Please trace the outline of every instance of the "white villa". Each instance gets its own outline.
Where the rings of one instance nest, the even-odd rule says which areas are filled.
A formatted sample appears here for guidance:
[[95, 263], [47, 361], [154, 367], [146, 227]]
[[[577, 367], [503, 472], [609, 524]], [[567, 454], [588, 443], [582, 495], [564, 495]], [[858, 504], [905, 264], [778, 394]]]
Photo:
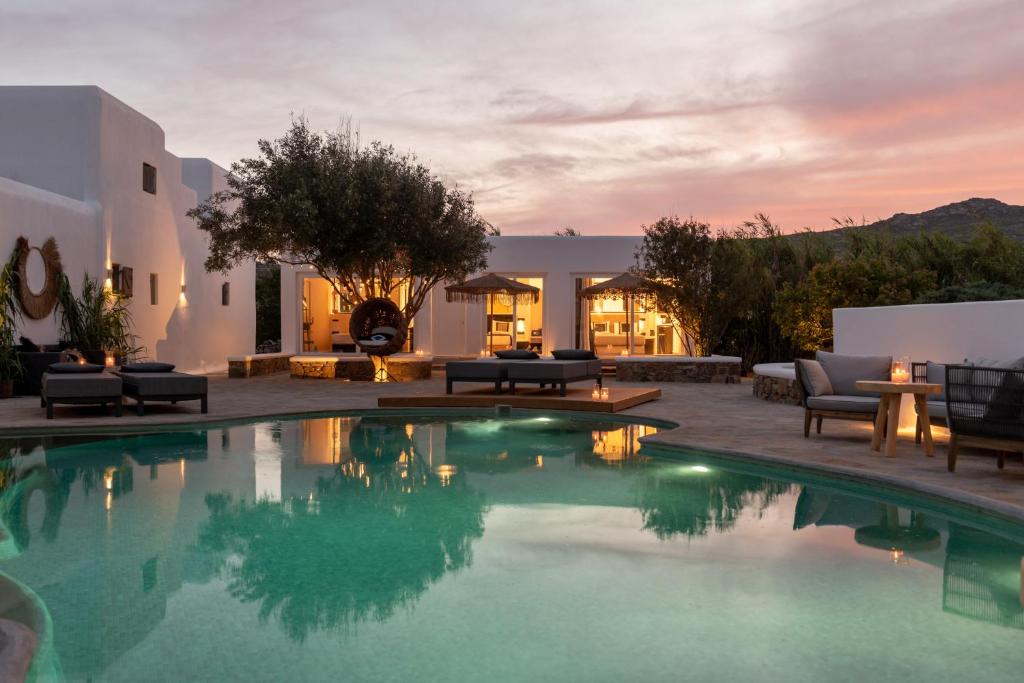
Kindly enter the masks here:
[[[6, 261], [20, 235], [26, 237], [32, 247], [41, 247], [48, 238], [55, 237], [64, 269], [77, 292], [84, 274], [110, 281], [107, 285], [131, 295], [130, 306], [139, 340], [152, 358], [175, 363], [185, 371], [208, 372], [226, 368], [228, 354], [251, 352], [255, 341], [254, 265], [243, 265], [227, 275], [206, 273], [203, 266], [207, 251], [205, 238], [185, 212], [222, 187], [225, 170], [206, 159], [180, 159], [164, 149], [164, 132], [156, 123], [95, 86], [66, 87], [0, 87], [0, 256]], [[40, 345], [57, 342], [59, 322], [49, 315], [42, 320], [25, 319], [20, 332]], [[32, 291], [39, 291], [44, 281], [42, 262], [28, 270]]]

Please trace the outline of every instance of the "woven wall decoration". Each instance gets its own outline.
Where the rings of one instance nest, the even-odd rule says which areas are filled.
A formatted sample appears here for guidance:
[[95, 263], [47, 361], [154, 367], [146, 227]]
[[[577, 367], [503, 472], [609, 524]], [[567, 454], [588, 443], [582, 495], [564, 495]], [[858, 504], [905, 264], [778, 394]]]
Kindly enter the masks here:
[[[18, 297], [24, 314], [32, 319], [43, 319], [54, 310], [58, 295], [58, 277], [63, 269], [55, 238], [49, 237], [41, 248], [30, 246], [28, 240], [23, 236], [18, 238], [16, 249], [19, 253], [17, 265], [18, 285]], [[33, 292], [29, 285], [27, 267], [30, 254], [34, 250], [40, 253], [45, 269], [45, 280], [43, 288], [38, 292]]]

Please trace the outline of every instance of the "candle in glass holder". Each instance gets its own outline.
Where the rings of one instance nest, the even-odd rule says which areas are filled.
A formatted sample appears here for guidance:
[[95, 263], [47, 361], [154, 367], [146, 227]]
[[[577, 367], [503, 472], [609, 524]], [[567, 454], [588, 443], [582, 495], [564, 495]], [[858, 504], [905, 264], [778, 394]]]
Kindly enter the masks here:
[[899, 360], [893, 361], [891, 369], [891, 381], [899, 383], [906, 383], [910, 382], [911, 377], [909, 361], [901, 359]]
[[592, 391], [592, 399], [595, 400], [600, 400], [601, 396], [601, 392], [600, 388], [595, 385], [595, 386]]
[[106, 354], [105, 361], [105, 366], [109, 368], [114, 366], [114, 362], [115, 360], [113, 354]]
[[605, 387], [600, 389], [600, 399], [603, 400], [608, 400], [609, 398], [609, 389]]

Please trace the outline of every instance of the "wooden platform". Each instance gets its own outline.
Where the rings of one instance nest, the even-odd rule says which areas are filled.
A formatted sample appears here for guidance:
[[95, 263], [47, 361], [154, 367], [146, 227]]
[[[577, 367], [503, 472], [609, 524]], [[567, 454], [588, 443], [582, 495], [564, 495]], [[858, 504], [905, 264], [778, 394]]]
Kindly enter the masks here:
[[461, 407], [466, 408], [491, 407], [501, 405], [523, 408], [615, 413], [645, 403], [660, 399], [662, 390], [654, 388], [611, 387], [609, 401], [592, 400], [590, 387], [574, 389], [569, 388], [565, 397], [559, 396], [557, 389], [537, 389], [517, 388], [516, 394], [495, 394], [491, 388], [457, 392], [450, 394], [413, 395], [403, 396], [383, 396], [378, 398], [378, 407], [387, 408]]

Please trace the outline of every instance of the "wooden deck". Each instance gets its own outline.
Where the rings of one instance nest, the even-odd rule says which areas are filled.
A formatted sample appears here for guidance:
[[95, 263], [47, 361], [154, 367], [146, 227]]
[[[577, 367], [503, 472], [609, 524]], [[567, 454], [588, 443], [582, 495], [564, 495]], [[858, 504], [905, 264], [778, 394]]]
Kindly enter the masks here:
[[427, 407], [474, 408], [504, 405], [520, 408], [614, 413], [661, 398], [661, 390], [657, 388], [613, 387], [608, 400], [594, 400], [591, 396], [591, 389], [569, 388], [565, 397], [559, 396], [557, 389], [517, 389], [516, 394], [495, 394], [491, 388], [457, 392], [450, 394], [409, 395], [399, 396], [382, 396], [377, 399], [379, 408], [422, 408]]

